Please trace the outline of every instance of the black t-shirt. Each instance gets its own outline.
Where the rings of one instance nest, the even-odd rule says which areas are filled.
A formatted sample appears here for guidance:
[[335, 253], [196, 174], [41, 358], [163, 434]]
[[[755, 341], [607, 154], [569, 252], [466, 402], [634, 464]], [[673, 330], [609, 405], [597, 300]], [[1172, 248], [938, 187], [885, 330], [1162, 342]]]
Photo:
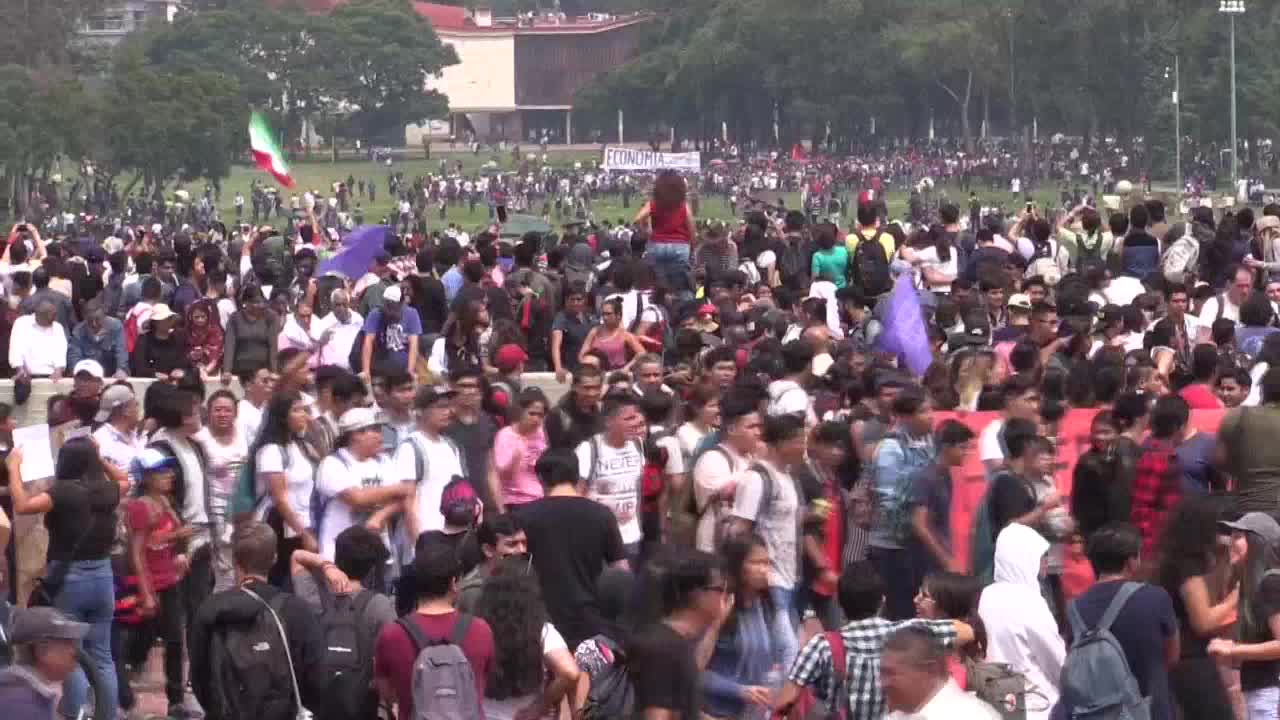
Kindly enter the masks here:
[[660, 622], [646, 628], [637, 634], [629, 648], [628, 660], [635, 693], [634, 708], [638, 715], [648, 708], [671, 710], [682, 720], [694, 720], [700, 717], [700, 675], [696, 662], [696, 641], [682, 636], [666, 624]]
[[45, 515], [45, 525], [49, 534], [48, 561], [67, 561], [100, 560], [108, 557], [115, 537], [116, 525], [116, 511], [120, 498], [118, 486], [107, 480], [64, 480], [55, 481], [47, 492], [53, 501], [53, 509]]
[[998, 537], [1000, 531], [1015, 519], [1032, 511], [1037, 506], [1034, 492], [1028, 481], [1008, 471], [1003, 471], [996, 475], [989, 491], [991, 526], [994, 538]]
[[[1259, 630], [1254, 637], [1244, 637], [1241, 642], [1252, 643], [1265, 642], [1273, 639], [1267, 627], [1270, 618], [1280, 613], [1280, 574], [1263, 577], [1253, 600]], [[1280, 682], [1276, 679], [1280, 676], [1280, 660], [1241, 662], [1240, 669], [1242, 690], [1247, 691], [1276, 686]]]
[[[1151, 720], [1172, 720], [1175, 716], [1170, 694], [1165, 656], [1165, 641], [1178, 632], [1178, 624], [1169, 593], [1157, 586], [1145, 584], [1128, 599], [1111, 628], [1111, 632], [1120, 645], [1143, 696], [1151, 698]], [[1091, 628], [1097, 625], [1124, 581], [1109, 581], [1096, 584], [1074, 601], [1085, 625]]]
[[481, 412], [475, 423], [465, 423], [456, 419], [445, 429], [444, 434], [457, 445], [466, 468], [468, 481], [486, 507], [496, 507], [496, 500], [492, 496], [486, 479], [488, 475], [488, 457], [498, 430], [495, 422], [487, 413]]
[[609, 565], [626, 557], [615, 515], [603, 505], [583, 497], [547, 497], [520, 507], [517, 514], [526, 533], [533, 564], [539, 578], [549, 618], [572, 649], [603, 629], [596, 592], [596, 582], [601, 572]]

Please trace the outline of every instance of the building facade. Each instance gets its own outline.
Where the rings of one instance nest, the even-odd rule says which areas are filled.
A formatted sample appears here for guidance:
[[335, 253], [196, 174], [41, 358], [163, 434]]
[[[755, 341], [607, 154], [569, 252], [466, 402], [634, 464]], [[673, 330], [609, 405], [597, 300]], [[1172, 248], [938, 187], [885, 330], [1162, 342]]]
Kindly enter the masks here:
[[171, 22], [178, 12], [182, 11], [183, 3], [178, 0], [118, 0], [114, 2], [109, 2], [103, 10], [87, 17], [81, 27], [78, 34], [82, 40], [89, 43], [112, 46], [118, 44], [130, 33], [143, 27], [153, 21]]

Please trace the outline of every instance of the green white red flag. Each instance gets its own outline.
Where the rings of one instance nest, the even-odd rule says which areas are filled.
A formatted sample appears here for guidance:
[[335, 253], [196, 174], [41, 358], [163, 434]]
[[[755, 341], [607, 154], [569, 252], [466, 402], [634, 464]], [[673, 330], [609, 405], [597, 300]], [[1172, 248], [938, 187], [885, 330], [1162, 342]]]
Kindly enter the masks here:
[[251, 116], [248, 128], [252, 155], [257, 166], [271, 175], [282, 185], [287, 188], [293, 187], [294, 183], [283, 152], [276, 140], [276, 136], [267, 122], [258, 112], [254, 111]]

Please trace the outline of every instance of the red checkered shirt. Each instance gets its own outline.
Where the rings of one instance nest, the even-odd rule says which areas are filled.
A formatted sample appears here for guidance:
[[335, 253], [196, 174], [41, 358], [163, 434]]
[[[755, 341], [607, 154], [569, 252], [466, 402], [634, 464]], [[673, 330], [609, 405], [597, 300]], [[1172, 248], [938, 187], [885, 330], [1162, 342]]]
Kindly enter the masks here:
[[1169, 512], [1182, 497], [1181, 474], [1174, 452], [1177, 446], [1171, 441], [1149, 438], [1143, 443], [1141, 455], [1137, 461], [1131, 496], [1131, 522], [1139, 531], [1143, 540], [1143, 557], [1152, 557], [1152, 552]]

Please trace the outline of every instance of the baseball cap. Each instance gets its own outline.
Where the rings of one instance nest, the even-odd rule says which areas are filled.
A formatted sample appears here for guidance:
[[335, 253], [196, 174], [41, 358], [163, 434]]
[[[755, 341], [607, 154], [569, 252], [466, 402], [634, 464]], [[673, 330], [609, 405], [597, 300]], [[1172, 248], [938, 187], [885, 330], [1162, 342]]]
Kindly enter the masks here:
[[467, 523], [475, 518], [475, 510], [479, 501], [474, 489], [465, 479], [455, 476], [443, 489], [441, 494], [440, 513], [453, 524], [458, 525]]
[[525, 362], [529, 359], [527, 354], [519, 345], [513, 344], [506, 344], [499, 348], [494, 355], [494, 366], [500, 371], [506, 373], [513, 372], [521, 363]]
[[1030, 311], [1032, 307], [1031, 301], [1028, 295], [1023, 293], [1017, 293], [1010, 296], [1006, 305], [1011, 309], [1016, 309]]
[[104, 390], [100, 396], [99, 409], [94, 418], [95, 422], [102, 423], [109, 421], [110, 415], [136, 397], [130, 387], [122, 385], [112, 385]]
[[701, 315], [704, 314], [716, 315], [717, 311], [716, 307], [712, 304], [706, 303], [698, 307], [697, 314]]
[[400, 303], [402, 299], [402, 291], [398, 285], [392, 285], [383, 290], [382, 297], [383, 303]]
[[163, 469], [176, 467], [177, 461], [175, 457], [166, 454], [154, 448], [144, 448], [133, 460], [134, 470], [139, 474]]
[[445, 386], [437, 385], [428, 385], [419, 389], [415, 398], [414, 406], [419, 409], [425, 409], [430, 407], [438, 402], [453, 398], [458, 392]]
[[1219, 524], [1232, 530], [1252, 533], [1259, 536], [1270, 546], [1280, 542], [1280, 526], [1275, 519], [1265, 512], [1251, 512], [1245, 514], [1233, 522], [1223, 521]]
[[9, 635], [12, 644], [27, 644], [47, 640], [65, 640], [80, 641], [86, 636], [90, 628], [88, 624], [75, 621], [59, 610], [49, 607], [34, 607], [32, 608], [15, 608], [12, 613]]
[[373, 409], [362, 407], [357, 407], [348, 410], [342, 414], [339, 420], [339, 432], [345, 434], [381, 425]]
[[100, 380], [105, 377], [104, 369], [100, 363], [95, 360], [89, 359], [83, 359], [75, 364], [72, 375], [77, 376], [82, 373], [86, 373], [92, 377]]

